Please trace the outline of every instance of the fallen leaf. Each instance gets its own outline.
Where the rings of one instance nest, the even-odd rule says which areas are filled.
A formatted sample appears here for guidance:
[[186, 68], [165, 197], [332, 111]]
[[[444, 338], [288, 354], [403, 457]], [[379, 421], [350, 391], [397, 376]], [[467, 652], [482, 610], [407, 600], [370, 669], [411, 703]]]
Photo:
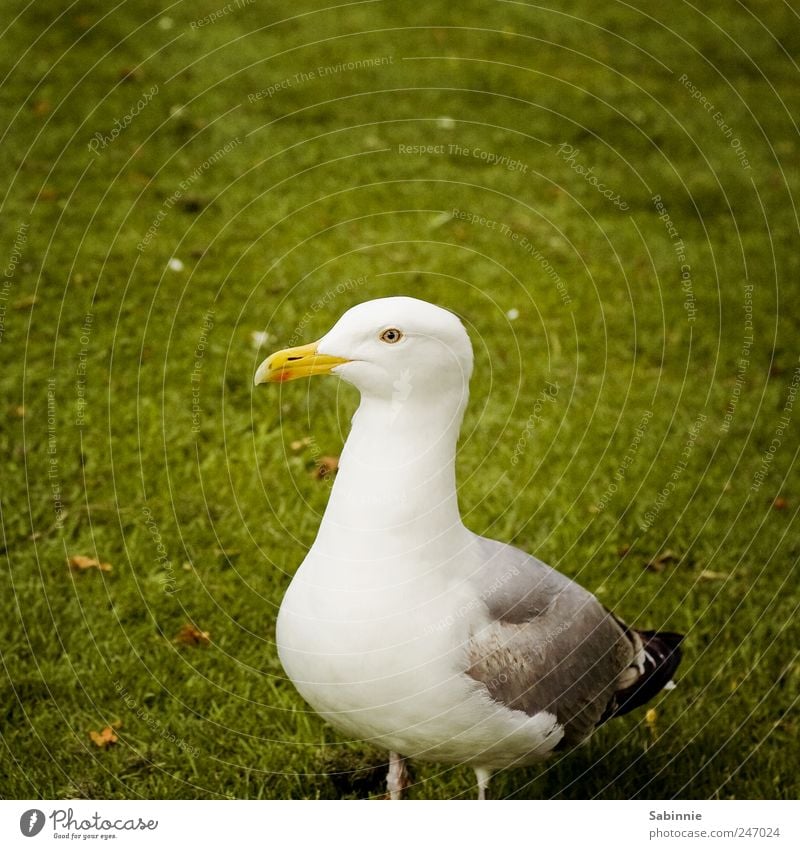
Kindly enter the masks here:
[[133, 82], [141, 77], [141, 72], [136, 68], [130, 68], [126, 67], [121, 69], [118, 73], [120, 80], [124, 82]]
[[13, 308], [17, 310], [21, 310], [29, 308], [36, 304], [38, 300], [36, 295], [30, 295], [17, 299], [13, 304]]
[[93, 568], [103, 572], [108, 572], [112, 571], [112, 565], [106, 562], [101, 562], [94, 558], [81, 555], [73, 555], [68, 559], [69, 566], [74, 569], [80, 571], [84, 571]]
[[663, 572], [667, 563], [676, 561], [680, 559], [678, 555], [674, 551], [667, 549], [644, 565], [650, 571], [658, 573]]
[[119, 741], [118, 737], [111, 726], [107, 726], [99, 732], [92, 730], [88, 733], [92, 741], [98, 748], [105, 749]]
[[312, 437], [307, 436], [299, 440], [295, 440], [290, 443], [290, 447], [292, 451], [296, 452], [301, 450], [306, 447], [312, 443]]
[[32, 108], [33, 113], [38, 116], [43, 116], [50, 112], [51, 108], [51, 103], [46, 100], [40, 100], [33, 103]]
[[317, 461], [317, 467], [314, 473], [313, 473], [316, 478], [322, 480], [333, 476], [334, 473], [338, 470], [339, 464], [339, 458], [334, 456], [322, 456]]
[[210, 645], [211, 641], [209, 632], [199, 630], [194, 624], [186, 623], [179, 631], [174, 640], [178, 644], [189, 646], [205, 646]]
[[700, 580], [724, 580], [728, 578], [728, 574], [720, 572], [709, 570], [702, 570], [700, 574]]
[[629, 553], [632, 547], [628, 544], [623, 544], [618, 548], [617, 552], [618, 556], [623, 557]]
[[58, 192], [54, 189], [49, 187], [45, 187], [39, 192], [38, 199], [44, 201], [48, 201], [56, 199], [58, 196]]
[[779, 496], [774, 499], [772, 507], [776, 510], [785, 510], [788, 506], [788, 502], [784, 497]]
[[657, 722], [658, 716], [655, 708], [651, 708], [646, 711], [645, 718], [645, 722], [650, 732], [652, 740], [655, 742], [658, 736], [657, 729]]

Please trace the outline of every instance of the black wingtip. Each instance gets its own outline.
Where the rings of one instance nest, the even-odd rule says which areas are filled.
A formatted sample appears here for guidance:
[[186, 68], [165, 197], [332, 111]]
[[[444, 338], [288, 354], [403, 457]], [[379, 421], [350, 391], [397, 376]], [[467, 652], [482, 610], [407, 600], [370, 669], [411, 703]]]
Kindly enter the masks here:
[[642, 631], [637, 631], [644, 643], [646, 649], [648, 644], [651, 640], [656, 639], [663, 644], [672, 652], [677, 652], [680, 654], [680, 646], [685, 638], [685, 635], [672, 632]]
[[682, 659], [681, 644], [685, 636], [672, 632], [637, 631], [646, 653], [644, 672], [631, 686], [617, 693], [613, 705], [606, 718], [622, 715], [646, 703], [661, 691], [672, 679]]

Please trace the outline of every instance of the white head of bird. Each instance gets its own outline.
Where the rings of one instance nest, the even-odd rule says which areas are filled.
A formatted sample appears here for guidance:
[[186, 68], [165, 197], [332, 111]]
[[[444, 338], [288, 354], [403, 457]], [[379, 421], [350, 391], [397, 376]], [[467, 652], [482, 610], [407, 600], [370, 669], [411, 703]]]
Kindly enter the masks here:
[[398, 403], [414, 400], [413, 406], [445, 403], [462, 411], [468, 397], [468, 385], [472, 370], [473, 356], [470, 340], [460, 320], [452, 313], [438, 306], [410, 297], [390, 297], [361, 303], [344, 313], [337, 323], [318, 342], [277, 352], [266, 359], [256, 371], [255, 383], [283, 382], [319, 374], [333, 373], [358, 388], [366, 402], [387, 402], [396, 415]]

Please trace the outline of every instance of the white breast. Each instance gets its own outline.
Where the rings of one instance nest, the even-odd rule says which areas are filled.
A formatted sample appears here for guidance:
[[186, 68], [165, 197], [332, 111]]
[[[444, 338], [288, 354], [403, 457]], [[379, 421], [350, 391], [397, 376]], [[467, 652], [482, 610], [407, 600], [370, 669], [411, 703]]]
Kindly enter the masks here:
[[375, 566], [366, 581], [363, 575], [353, 578], [353, 565], [336, 563], [311, 551], [287, 591], [279, 615], [277, 629], [278, 650], [283, 666], [302, 696], [329, 722], [355, 739], [365, 739], [405, 755], [438, 761], [467, 762], [476, 758], [486, 766], [492, 758], [497, 766], [536, 760], [551, 750], [562, 736], [554, 716], [545, 713], [534, 717], [508, 709], [491, 700], [485, 687], [466, 674], [468, 664], [466, 648], [471, 628], [480, 612], [480, 602], [463, 582], [454, 582], [435, 572], [420, 571], [420, 578], [402, 578], [389, 562], [382, 574]]

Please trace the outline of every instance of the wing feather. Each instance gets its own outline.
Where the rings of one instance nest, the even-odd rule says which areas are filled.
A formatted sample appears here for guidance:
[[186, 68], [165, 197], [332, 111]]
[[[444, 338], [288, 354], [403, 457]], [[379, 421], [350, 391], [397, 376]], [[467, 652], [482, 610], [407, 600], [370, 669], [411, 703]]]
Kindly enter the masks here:
[[483, 539], [487, 566], [476, 579], [487, 618], [473, 630], [468, 649], [468, 674], [486, 686], [492, 698], [512, 709], [523, 711], [532, 716], [543, 711], [553, 713], [565, 730], [563, 745], [574, 745], [587, 739], [603, 717], [627, 670], [636, 659], [633, 644], [615, 618], [586, 590], [538, 560], [510, 546]]

